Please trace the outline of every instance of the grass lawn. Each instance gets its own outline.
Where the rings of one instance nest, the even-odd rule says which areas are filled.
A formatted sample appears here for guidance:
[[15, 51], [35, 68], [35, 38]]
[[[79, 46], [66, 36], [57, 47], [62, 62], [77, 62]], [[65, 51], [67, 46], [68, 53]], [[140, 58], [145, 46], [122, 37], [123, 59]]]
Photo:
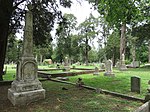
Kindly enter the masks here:
[[[105, 72], [101, 72], [99, 76], [93, 76], [93, 74], [85, 74], [83, 75], [70, 77], [70, 81], [72, 82], [76, 82], [78, 77], [81, 77], [83, 80], [85, 84], [86, 85], [94, 87], [108, 90], [125, 94], [132, 95], [137, 97], [144, 98], [146, 93], [147, 93], [148, 83], [148, 82], [150, 79], [150, 68], [131, 68], [126, 71], [124, 71], [114, 70], [115, 76], [116, 77], [107, 77], [103, 75], [104, 73]], [[131, 77], [133, 76], [137, 76], [141, 78], [141, 93], [139, 94], [131, 92], [130, 93], [131, 81]]]
[[[45, 88], [46, 90], [46, 98], [43, 100], [38, 101], [33, 103], [31, 103], [25, 106], [18, 106], [14, 107], [7, 98], [7, 91], [10, 86], [0, 86], [1, 91], [2, 89], [0, 96], [1, 97], [0, 104], [0, 108], [1, 112], [46, 112], [131, 112], [133, 111], [143, 103], [130, 101], [123, 99], [119, 98], [110, 96], [111, 95], [98, 94], [95, 92], [90, 90], [84, 89], [80, 89], [75, 87], [75, 86], [59, 83], [48, 81], [44, 81], [46, 82], [42, 82], [44, 90]], [[67, 88], [69, 90], [62, 90], [63, 87]]]
[[[120, 71], [115, 69], [114, 72], [115, 73], [115, 77], [109, 77], [103, 76], [103, 73], [105, 72], [100, 72], [100, 76], [93, 76], [93, 74], [87, 74], [76, 76], [71, 76], [69, 77], [71, 82], [76, 82], [78, 77], [82, 77], [85, 84], [86, 85], [98, 88], [100, 88], [108, 90], [125, 94], [132, 95], [137, 97], [144, 98], [146, 93], [147, 93], [148, 83], [148, 82], [150, 79], [150, 68], [131, 68], [126, 71]], [[131, 92], [130, 91], [130, 85], [131, 81], [130, 81], [132, 76], [137, 76], [141, 78], [141, 93], [139, 94]], [[7, 74], [5, 75], [4, 76], [4, 80], [12, 80], [14, 79], [13, 75], [15, 74], [16, 70], [11, 68], [13, 67], [12, 66], [8, 66]], [[48, 66], [40, 66], [40, 68], [45, 68]], [[60, 71], [51, 71], [54, 72], [62, 72]], [[82, 66], [82, 68], [85, 68], [85, 66]], [[92, 68], [91, 66], [87, 68]], [[94, 66], [93, 67], [94, 69]]]

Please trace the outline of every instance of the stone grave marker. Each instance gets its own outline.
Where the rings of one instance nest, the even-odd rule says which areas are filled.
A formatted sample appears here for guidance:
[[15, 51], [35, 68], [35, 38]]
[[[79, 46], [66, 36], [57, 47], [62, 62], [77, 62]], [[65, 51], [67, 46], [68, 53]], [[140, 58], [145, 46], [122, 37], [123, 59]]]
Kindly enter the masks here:
[[105, 70], [104, 76], [115, 76], [115, 74], [113, 72], [113, 67], [112, 69], [113, 66], [112, 61], [110, 59], [106, 61]]
[[132, 77], [131, 78], [131, 92], [135, 92], [140, 93], [140, 84], [141, 86], [140, 82], [141, 83], [140, 79], [141, 81], [140, 77], [134, 76]]
[[119, 68], [121, 71], [126, 70], [127, 70], [127, 68], [125, 64], [125, 57], [123, 53], [122, 55], [122, 59], [120, 61]]
[[105, 69], [105, 64], [103, 63], [101, 63], [100, 67], [102, 70]]
[[95, 67], [95, 73], [94, 71], [93, 75], [99, 75], [99, 71], [98, 67]]
[[64, 63], [64, 67], [65, 71], [70, 71], [69, 62], [68, 57], [65, 57]]
[[38, 68], [37, 65], [36, 61], [33, 55], [33, 19], [32, 10], [33, 8], [31, 4], [29, 4], [28, 7], [29, 10], [26, 12], [25, 23], [25, 27], [23, 45], [22, 56], [21, 56], [17, 65], [17, 70], [16, 79], [12, 82], [11, 87], [12, 88], [8, 89], [8, 98], [14, 106], [17, 105], [25, 105], [31, 102], [36, 101], [40, 99], [44, 99], [45, 97], [45, 89], [43, 89], [41, 82], [38, 80], [37, 73]]

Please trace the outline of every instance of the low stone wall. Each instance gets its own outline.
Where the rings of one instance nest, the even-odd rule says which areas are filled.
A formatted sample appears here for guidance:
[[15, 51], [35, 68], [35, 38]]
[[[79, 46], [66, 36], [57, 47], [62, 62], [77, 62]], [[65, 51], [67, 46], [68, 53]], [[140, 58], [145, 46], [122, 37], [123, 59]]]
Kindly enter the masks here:
[[[49, 76], [53, 77], [51, 78], [60, 77], [72, 76], [84, 74], [89, 74], [95, 72], [95, 70], [85, 70], [87, 71], [74, 72], [70, 72], [56, 73], [48, 73], [40, 71], [38, 71], [38, 76], [43, 78], [47, 78]], [[105, 71], [103, 70], [99, 70], [99, 72]]]
[[136, 110], [133, 112], [150, 112], [150, 101], [145, 103]]
[[38, 71], [51, 71], [60, 70], [64, 70], [61, 68], [49, 68], [47, 69], [38, 69]]

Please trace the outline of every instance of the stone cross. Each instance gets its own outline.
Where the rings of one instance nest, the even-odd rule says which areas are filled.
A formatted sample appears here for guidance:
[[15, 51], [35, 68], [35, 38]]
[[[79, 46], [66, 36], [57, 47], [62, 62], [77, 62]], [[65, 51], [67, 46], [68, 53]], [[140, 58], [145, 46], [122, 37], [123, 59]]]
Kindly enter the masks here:
[[25, 22], [25, 27], [24, 34], [23, 47], [22, 54], [17, 65], [17, 70], [16, 79], [12, 82], [11, 87], [12, 88], [8, 89], [8, 98], [12, 103], [14, 105], [25, 105], [31, 102], [36, 101], [40, 99], [46, 98], [45, 97], [45, 91], [42, 87], [42, 85], [40, 81], [38, 80], [37, 73], [37, 69], [38, 69], [36, 61], [33, 55], [33, 17], [31, 9], [33, 8], [32, 5], [28, 5], [29, 9], [26, 13]]

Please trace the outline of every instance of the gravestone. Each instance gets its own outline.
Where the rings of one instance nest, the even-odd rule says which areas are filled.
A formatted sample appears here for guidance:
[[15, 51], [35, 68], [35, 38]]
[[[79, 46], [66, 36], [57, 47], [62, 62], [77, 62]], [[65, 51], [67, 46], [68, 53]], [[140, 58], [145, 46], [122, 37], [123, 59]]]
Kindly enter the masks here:
[[94, 71], [93, 75], [99, 75], [99, 71], [98, 67], [95, 67], [95, 73]]
[[[147, 90], [148, 91], [145, 97], [145, 101], [148, 102], [146, 101], [150, 101], [150, 86], [149, 86]], [[150, 79], [148, 83], [150, 85]]]
[[101, 63], [100, 67], [102, 70], [105, 69], [105, 64], [103, 63]]
[[139, 77], [135, 76], [134, 76], [132, 77], [131, 78], [131, 92], [135, 92], [140, 93], [140, 87], [141, 83], [140, 85], [141, 80], [140, 82], [141, 79]]
[[140, 62], [139, 61], [136, 61], [132, 62], [132, 67], [137, 68], [141, 67], [140, 66]]
[[117, 60], [115, 67], [119, 69], [120, 66], [120, 62], [118, 61]]
[[121, 71], [126, 70], [127, 70], [127, 68], [125, 64], [125, 57], [123, 53], [122, 56], [122, 60], [121, 58], [119, 68]]
[[64, 67], [65, 71], [70, 71], [69, 62], [68, 57], [65, 57], [64, 63]]
[[45, 97], [45, 91], [42, 86], [41, 82], [38, 80], [37, 73], [37, 69], [38, 69], [36, 61], [33, 55], [33, 21], [32, 8], [33, 8], [31, 4], [29, 4], [28, 7], [29, 10], [26, 12], [25, 25], [24, 37], [23, 44], [22, 56], [21, 56], [17, 65], [17, 70], [16, 79], [12, 82], [11, 87], [12, 88], [8, 89], [8, 98], [14, 106], [15, 105], [25, 105], [31, 102], [36, 101], [40, 99], [44, 99]]
[[110, 59], [106, 61], [105, 67], [105, 71], [104, 76], [115, 76], [115, 74], [113, 72], [113, 67], [112, 69], [113, 66], [112, 61]]

